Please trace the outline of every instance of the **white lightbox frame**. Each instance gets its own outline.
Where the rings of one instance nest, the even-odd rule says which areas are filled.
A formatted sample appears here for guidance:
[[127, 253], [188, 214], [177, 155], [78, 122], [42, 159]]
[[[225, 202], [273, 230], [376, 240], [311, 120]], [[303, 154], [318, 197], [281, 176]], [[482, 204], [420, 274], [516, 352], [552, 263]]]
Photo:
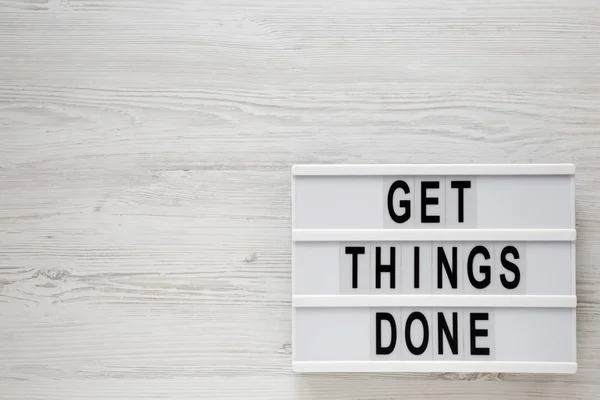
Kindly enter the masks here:
[[[292, 369], [296, 372], [446, 372], [469, 373], [487, 372], [496, 373], [575, 373], [577, 369], [576, 326], [576, 292], [575, 166], [571, 164], [395, 164], [391, 165], [294, 165], [291, 170], [292, 220], [292, 288], [296, 269], [294, 253], [296, 242], [334, 241], [338, 242], [361, 241], [571, 241], [571, 282], [573, 295], [425, 295], [298, 295], [292, 292]], [[302, 307], [400, 307], [404, 306], [445, 307], [548, 307], [573, 309], [572, 318], [573, 362], [435, 361], [295, 361], [296, 332], [295, 327], [295, 309]], [[571, 188], [571, 229], [358, 229], [296, 229], [295, 198], [295, 184], [297, 176], [460, 176], [490, 176], [557, 175], [570, 176]]]

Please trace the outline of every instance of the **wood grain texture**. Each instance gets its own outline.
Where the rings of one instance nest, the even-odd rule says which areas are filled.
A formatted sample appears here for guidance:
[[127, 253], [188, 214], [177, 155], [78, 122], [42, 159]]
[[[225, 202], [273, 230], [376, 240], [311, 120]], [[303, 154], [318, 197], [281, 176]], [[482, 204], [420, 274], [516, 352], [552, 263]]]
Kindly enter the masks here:
[[[600, 391], [600, 210], [600, 4], [595, 0], [407, 0], [200, 0], [0, 0], [0, 398], [5, 399], [234, 399], [510, 399], [597, 399]], [[385, 375], [294, 375], [291, 370], [290, 166], [295, 163], [409, 163], [480, 162], [573, 162], [577, 167], [578, 289], [578, 373], [574, 376], [417, 374]]]

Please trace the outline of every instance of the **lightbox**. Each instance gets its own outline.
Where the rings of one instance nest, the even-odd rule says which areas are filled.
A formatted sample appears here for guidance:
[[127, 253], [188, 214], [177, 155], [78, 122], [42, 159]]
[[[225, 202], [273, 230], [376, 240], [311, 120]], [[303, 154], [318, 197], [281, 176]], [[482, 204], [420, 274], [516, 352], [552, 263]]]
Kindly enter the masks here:
[[574, 165], [296, 165], [292, 169], [293, 370], [299, 372], [499, 372], [574, 373], [576, 369], [576, 325]]

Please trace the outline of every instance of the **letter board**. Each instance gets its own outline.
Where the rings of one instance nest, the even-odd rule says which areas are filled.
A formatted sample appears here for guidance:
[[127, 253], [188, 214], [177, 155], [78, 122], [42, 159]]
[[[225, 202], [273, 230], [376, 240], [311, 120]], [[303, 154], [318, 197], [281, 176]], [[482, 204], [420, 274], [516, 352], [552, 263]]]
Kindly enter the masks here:
[[292, 168], [292, 271], [293, 370], [297, 372], [493, 372], [572, 373], [576, 371], [576, 321], [574, 165], [532, 165], [297, 165]]

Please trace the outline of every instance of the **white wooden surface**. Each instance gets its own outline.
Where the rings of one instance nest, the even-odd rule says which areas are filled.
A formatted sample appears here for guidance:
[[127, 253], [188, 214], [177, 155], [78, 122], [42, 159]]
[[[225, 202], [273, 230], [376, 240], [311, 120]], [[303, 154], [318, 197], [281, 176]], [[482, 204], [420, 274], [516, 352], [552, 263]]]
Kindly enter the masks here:
[[[0, 398], [5, 399], [361, 399], [540, 399], [597, 399], [600, 392], [600, 39], [600, 3], [596, 0], [200, 0], [0, 0]], [[291, 373], [290, 166], [295, 163], [415, 163], [490, 162], [573, 162], [577, 167], [578, 289], [578, 373], [572, 376], [516, 375], [295, 375]]]

